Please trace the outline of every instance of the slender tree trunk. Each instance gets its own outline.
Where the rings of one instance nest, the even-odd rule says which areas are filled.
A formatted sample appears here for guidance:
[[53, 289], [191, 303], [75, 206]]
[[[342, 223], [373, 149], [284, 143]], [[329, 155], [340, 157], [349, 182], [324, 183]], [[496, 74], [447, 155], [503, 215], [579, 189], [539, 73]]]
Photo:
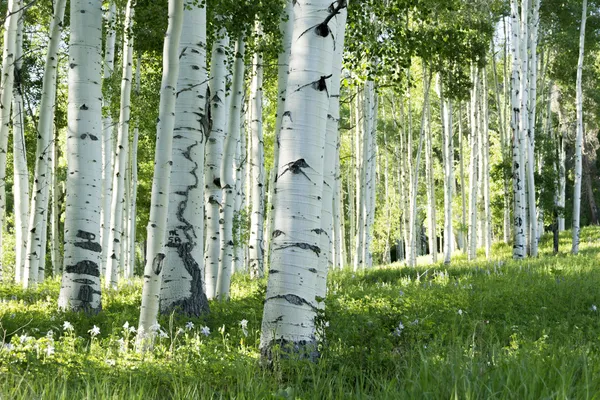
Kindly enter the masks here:
[[235, 271], [246, 271], [246, 260], [245, 256], [247, 248], [243, 235], [242, 226], [246, 222], [241, 218], [246, 215], [245, 193], [245, 179], [246, 175], [245, 171], [247, 162], [246, 151], [246, 137], [244, 125], [245, 114], [245, 110], [241, 109], [240, 131], [238, 145], [236, 167], [236, 192], [237, 192], [235, 208], [235, 233], [234, 237], [235, 243]]
[[484, 229], [485, 249], [486, 259], [490, 258], [491, 254], [492, 236], [490, 194], [490, 181], [489, 132], [489, 110], [488, 95], [487, 76], [486, 69], [483, 67], [483, 91], [482, 95], [483, 113], [483, 120], [482, 135], [483, 141], [482, 145], [483, 167], [482, 173], [484, 201], [484, 215], [483, 215], [485, 230]]
[[[454, 169], [453, 123], [452, 116], [452, 103], [447, 99], [442, 96], [442, 114], [443, 136], [444, 174], [445, 181], [444, 190], [444, 264], [450, 264], [453, 250], [453, 218], [452, 207], [453, 203]], [[443, 96], [443, 86], [440, 92]]]
[[[12, 104], [14, 76], [14, 70], [17, 28], [19, 16], [19, 4], [18, 0], [8, 0], [7, 14], [4, 23], [5, 30], [4, 34], [2, 66], [2, 73], [0, 81], [0, 104], [5, 105], [0, 110], [0, 261], [2, 256], [2, 238], [4, 227], [6, 204], [6, 158], [11, 112], [10, 104]], [[0, 262], [0, 280], [4, 279], [2, 262]]]
[[462, 104], [459, 104], [459, 111], [458, 109], [459, 116], [458, 120], [459, 138], [459, 145], [460, 161], [459, 168], [461, 192], [461, 204], [462, 206], [460, 235], [462, 244], [461, 245], [461, 249], [464, 254], [468, 253], [467, 252], [467, 232], [468, 234], [467, 225], [467, 218], [466, 214], [467, 208], [465, 184], [464, 163], [463, 129]]
[[536, 113], [537, 91], [537, 49], [539, 18], [539, 12], [540, 0], [533, 0], [533, 7], [530, 7], [529, 32], [529, 64], [528, 68], [529, 90], [529, 94], [527, 112], [528, 116], [527, 145], [527, 175], [529, 219], [530, 223], [529, 240], [530, 255], [536, 258], [538, 251], [538, 244], [536, 199], [535, 180], [534, 176], [536, 163], [534, 154], [535, 142], [535, 127]]
[[582, 78], [584, 55], [585, 32], [587, 13], [587, 0], [583, 0], [582, 7], [582, 15], [580, 31], [579, 56], [577, 69], [576, 88], [576, 101], [577, 129], [575, 147], [575, 161], [574, 182], [573, 205], [572, 251], [573, 255], [578, 255], [580, 235], [580, 215], [581, 193], [582, 167], [583, 127], [583, 105]]
[[478, 187], [477, 183], [478, 179], [478, 151], [479, 147], [478, 138], [478, 133], [479, 129], [478, 122], [478, 101], [479, 75], [476, 67], [472, 67], [473, 86], [471, 93], [470, 119], [471, 139], [471, 156], [470, 161], [469, 192], [470, 199], [469, 204], [469, 246], [468, 257], [470, 261], [476, 259], [477, 241], [477, 195]]
[[512, 60], [511, 95], [511, 102], [512, 108], [511, 121], [513, 159], [513, 182], [514, 204], [514, 231], [513, 258], [518, 259], [524, 258], [526, 254], [526, 238], [525, 234], [526, 224], [526, 220], [524, 198], [525, 185], [523, 148], [524, 144], [521, 134], [521, 120], [525, 119], [525, 115], [522, 112], [521, 102], [519, 98], [520, 92], [523, 86], [521, 83], [522, 77], [520, 70], [522, 66], [521, 61], [519, 15], [518, 6], [516, 0], [511, 0], [512, 31], [511, 50], [513, 55]]
[[214, 299], [217, 293], [217, 282], [219, 267], [220, 241], [220, 211], [222, 204], [222, 192], [220, 178], [220, 168], [223, 155], [223, 146], [227, 125], [227, 111], [225, 103], [227, 66], [227, 48], [229, 44], [229, 37], [223, 27], [217, 34], [218, 39], [214, 42], [211, 57], [211, 75], [209, 84], [210, 96], [210, 113], [212, 120], [212, 124], [205, 151], [204, 183], [205, 187], [205, 210], [206, 222], [205, 265], [206, 295], [208, 299]]
[[[102, 248], [100, 242], [101, 223], [100, 219], [102, 171], [98, 166], [102, 159], [101, 140], [102, 136], [101, 45], [101, 35], [102, 15], [101, 4], [77, 0], [71, 0], [70, 14], [71, 28], [69, 48], [69, 75], [67, 151], [68, 160], [66, 206], [64, 238], [64, 269], [58, 303], [60, 309], [81, 310], [91, 313], [99, 312], [101, 308], [100, 268]], [[42, 218], [42, 224], [46, 225], [46, 219]], [[43, 238], [40, 243], [45, 247]]]
[[326, 1], [308, 2], [297, 0], [294, 6], [295, 21], [285, 108], [280, 139], [279, 168], [276, 185], [277, 195], [272, 247], [272, 260], [264, 309], [260, 347], [263, 357], [271, 358], [273, 345], [292, 345], [295, 352], [304, 352], [313, 357], [316, 351], [315, 334], [315, 321], [317, 305], [315, 298], [317, 267], [322, 250], [320, 246], [320, 233], [321, 200], [323, 181], [323, 143], [326, 131], [327, 112], [329, 104], [327, 87], [332, 85], [327, 78], [332, 72], [333, 39], [336, 33], [335, 9], [329, 14], [330, 3]]
[[[425, 160], [427, 202], [429, 227], [428, 228], [429, 250], [432, 257], [432, 263], [437, 263], [438, 259], [437, 238], [437, 223], [436, 212], [435, 183], [433, 173], [434, 169], [433, 164], [432, 149], [431, 126], [431, 113], [428, 109], [427, 117]], [[441, 87], [440, 85], [439, 90], [441, 97]]]
[[[131, 279], [134, 275], [136, 256], [135, 246], [136, 240], [136, 228], [137, 206], [138, 169], [137, 161], [139, 130], [139, 121], [136, 121], [133, 135], [131, 151], [131, 189], [130, 212], [130, 216], [127, 227], [129, 240], [128, 244], [129, 260], [129, 269], [125, 271], [125, 279]], [[141, 82], [141, 55], [138, 54], [136, 65], [136, 81], [135, 96], [139, 98]]]
[[282, 52], [279, 53], [277, 62], [278, 66], [277, 95], [277, 109], [275, 127], [275, 133], [276, 139], [274, 145], [273, 165], [269, 183], [269, 193], [270, 205], [266, 233], [265, 253], [269, 264], [271, 255], [270, 246], [273, 231], [274, 209], [274, 205], [277, 195], [274, 190], [277, 171], [278, 170], [279, 146], [279, 139], [285, 103], [291, 45], [294, 18], [293, 11], [292, 0], [286, 0], [284, 9], [280, 20], [279, 29], [282, 35]]
[[[106, 115], [102, 120], [102, 178], [101, 233], [102, 255], [101, 271], [103, 276], [105, 276], [106, 268], [109, 255], [109, 240], [111, 225], [111, 208], [113, 185], [113, 167], [114, 163], [113, 154], [113, 138], [115, 130], [110, 110], [111, 100], [109, 96], [110, 90], [103, 99], [102, 107], [106, 110]], [[114, 70], [115, 49], [116, 37], [116, 7], [114, 1], [109, 1], [109, 7], [107, 15], [105, 50], [104, 57], [103, 80], [110, 81]]]
[[129, 127], [130, 123], [133, 52], [133, 39], [130, 35], [130, 31], [133, 25], [133, 15], [132, 0], [128, 0], [125, 13], [122, 67], [120, 113], [117, 140], [114, 159], [115, 161], [112, 184], [113, 189], [110, 216], [110, 228], [108, 244], [108, 255], [106, 267], [105, 288], [116, 288], [119, 274], [124, 271], [123, 248], [127, 248], [125, 237], [126, 223], [124, 223], [123, 213], [126, 208], [126, 186], [127, 166], [129, 158]]
[[58, 166], [59, 152], [57, 143], [58, 135], [57, 137], [58, 131], [51, 141], [50, 140], [52, 162], [51, 167], [51, 180], [50, 178], [52, 193], [51, 218], [51, 257], [53, 269], [53, 276], [57, 277], [60, 272], [63, 261], [61, 255], [61, 250], [60, 245], [61, 241], [60, 234], [60, 189], [58, 177]]
[[203, 244], [204, 218], [203, 213], [204, 197], [203, 172], [205, 157], [205, 140], [208, 129], [208, 111], [206, 59], [206, 9], [192, 0], [186, 0], [184, 8], [181, 39], [179, 43], [179, 75], [177, 79], [177, 91], [175, 103], [175, 119], [173, 127], [173, 139], [171, 151], [172, 167], [170, 172], [168, 217], [167, 222], [167, 237], [165, 247], [165, 261], [160, 292], [160, 311], [164, 314], [176, 311], [192, 316], [197, 316], [208, 311], [208, 302], [204, 291]]
[[[425, 134], [425, 123], [429, 105], [430, 79], [427, 75], [426, 67], [423, 68], [423, 76], [424, 98], [422, 114], [419, 141], [415, 163], [411, 170], [412, 180], [411, 178], [409, 217], [409, 240], [410, 244], [409, 249], [409, 266], [413, 267], [416, 266], [417, 248], [417, 232], [418, 228], [416, 224], [417, 216], [417, 206], [416, 206], [418, 194], [417, 188], [418, 188], [419, 169], [422, 150]], [[413, 158], [408, 158], [411, 163]], [[409, 139], [411, 135], [409, 128]], [[411, 147], [412, 143], [409, 143], [409, 147]]]
[[364, 194], [365, 190], [363, 177], [365, 157], [363, 143], [366, 142], [366, 135], [364, 131], [364, 108], [362, 105], [365, 94], [357, 89], [355, 116], [356, 123], [355, 148], [355, 172], [356, 178], [355, 182], [356, 216], [355, 225], [356, 229], [355, 242], [354, 271], [357, 271], [360, 266], [364, 264], [363, 254], [364, 220], [365, 216], [364, 209]]
[[244, 88], [244, 60], [245, 48], [244, 37], [240, 36], [236, 43], [231, 100], [229, 113], [228, 132], [225, 143], [225, 152], [221, 168], [221, 181], [223, 188], [223, 220], [221, 236], [221, 251], [220, 260], [221, 264], [217, 281], [217, 297], [223, 300], [229, 299], [230, 284], [233, 267], [234, 249], [233, 226], [235, 199], [235, 171], [234, 167], [236, 151], [239, 140]]
[[172, 161], [172, 143], [175, 121], [175, 107], [177, 95], [177, 86], [179, 71], [180, 40], [184, 14], [184, 0], [168, 0], [168, 16], [169, 22], [165, 37], [163, 51], [163, 70], [159, 111], [159, 121], [157, 127], [157, 133], [155, 159], [155, 170], [152, 185], [150, 216], [147, 229], [148, 235], [146, 250], [146, 258], [138, 334], [140, 339], [150, 333], [150, 329], [156, 322], [159, 306], [159, 299], [163, 268], [166, 254], [167, 217], [168, 209], [170, 177]]
[[[252, 138], [251, 156], [250, 160], [252, 172], [252, 207], [250, 227], [250, 236], [249, 249], [250, 253], [249, 266], [251, 276], [255, 278], [264, 276], [264, 239], [263, 234], [264, 212], [264, 199], [265, 193], [264, 186], [265, 180], [264, 157], [263, 128], [262, 109], [263, 87], [263, 59], [261, 54], [255, 52], [253, 60], [252, 80], [250, 90], [250, 112], [251, 116], [250, 127]], [[262, 29], [257, 22], [257, 33], [262, 36]]]
[[[23, 12], [20, 10], [17, 28], [17, 40], [15, 56], [14, 76], [13, 101], [12, 111], [13, 117], [13, 159], [14, 181], [13, 191], [14, 197], [15, 242], [15, 282], [20, 284], [25, 261], [29, 208], [29, 176], [25, 145], [25, 128], [21, 79], [21, 73], [23, 50], [22, 46], [23, 42], [22, 30], [23, 26]], [[18, 10], [22, 8], [22, 0], [17, 1]]]

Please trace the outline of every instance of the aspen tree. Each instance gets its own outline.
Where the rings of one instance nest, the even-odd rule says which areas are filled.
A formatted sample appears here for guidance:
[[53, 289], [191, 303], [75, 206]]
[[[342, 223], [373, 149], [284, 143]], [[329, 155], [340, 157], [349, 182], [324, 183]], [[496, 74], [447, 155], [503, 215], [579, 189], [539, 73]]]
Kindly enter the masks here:
[[155, 325], [159, 307], [159, 300], [162, 274], [165, 258], [165, 246], [167, 231], [168, 198], [172, 158], [172, 140], [175, 121], [175, 106], [177, 94], [177, 84], [179, 72], [179, 46], [183, 22], [184, 10], [184, 0], [168, 0], [168, 17], [169, 21], [163, 48], [163, 69], [159, 110], [159, 121], [157, 129], [154, 178], [153, 176], [150, 215], [147, 229], [148, 233], [142, 300], [138, 333], [138, 337], [142, 339], [150, 332], [150, 328]]
[[102, 103], [101, 82], [102, 60], [101, 56], [102, 20], [101, 4], [77, 0], [71, 0], [70, 14], [71, 28], [69, 48], [69, 73], [67, 145], [68, 168], [67, 175], [66, 209], [64, 236], [64, 268], [58, 303], [59, 309], [82, 310], [93, 314], [101, 310], [100, 268], [102, 248], [100, 242], [101, 223], [100, 218], [102, 173], [101, 169], [102, 153], [101, 147], [102, 129]]

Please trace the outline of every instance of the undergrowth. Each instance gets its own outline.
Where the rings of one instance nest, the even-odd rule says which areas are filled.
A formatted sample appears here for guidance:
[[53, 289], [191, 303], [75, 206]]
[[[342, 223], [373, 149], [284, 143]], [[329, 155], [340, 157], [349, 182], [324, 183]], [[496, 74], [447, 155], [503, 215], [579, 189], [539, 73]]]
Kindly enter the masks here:
[[162, 316], [156, 329], [157, 341], [152, 351], [136, 352], [134, 339], [139, 311], [141, 285], [139, 281], [123, 283], [118, 290], [105, 293], [102, 313], [92, 316], [57, 311], [59, 281], [50, 279], [33, 291], [0, 284], [0, 399], [273, 399], [305, 399], [496, 398], [500, 399], [597, 398], [600, 389], [600, 272], [597, 266], [600, 256], [600, 228], [583, 229], [579, 256], [568, 255], [569, 237], [565, 232], [561, 238], [562, 254], [551, 255], [551, 238], [542, 239], [540, 257], [517, 262], [512, 260], [510, 247], [500, 244], [495, 245], [489, 261], [480, 252], [478, 261], [468, 262], [459, 254], [448, 267], [441, 264], [408, 268], [395, 265], [363, 271], [335, 271], [330, 274], [325, 312], [319, 316], [320, 358], [316, 363], [292, 357], [279, 357], [268, 367], [262, 366], [259, 353], [260, 324], [266, 281], [251, 281], [241, 274], [234, 277], [231, 301], [211, 303], [211, 314], [194, 320], [173, 315]]

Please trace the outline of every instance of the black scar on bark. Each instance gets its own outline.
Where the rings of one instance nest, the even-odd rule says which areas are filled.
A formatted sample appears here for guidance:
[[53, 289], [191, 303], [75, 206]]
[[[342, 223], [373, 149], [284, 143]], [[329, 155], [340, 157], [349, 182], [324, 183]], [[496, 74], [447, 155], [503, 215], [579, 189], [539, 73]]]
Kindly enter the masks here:
[[165, 257], [166, 257], [164, 253], [158, 253], [155, 257], [152, 262], [152, 270], [154, 274], [158, 276], [162, 270], [164, 262]]
[[289, 116], [290, 121], [293, 122], [291, 111], [285, 111], [282, 116], [282, 118], [287, 116], [288, 118]]
[[88, 260], [83, 260], [74, 265], [67, 265], [64, 272], [84, 275], [88, 275], [96, 277], [100, 277], [100, 271], [98, 266], [95, 262]]
[[281, 174], [277, 177], [279, 178], [289, 171], [293, 174], [301, 174], [305, 176], [311, 183], [312, 181], [306, 174], [302, 169], [305, 168], [312, 168], [306, 163], [305, 159], [302, 158], [295, 161], [289, 163], [284, 166], [285, 168]]
[[317, 80], [313, 81], [299, 87], [295, 90], [295, 92], [299, 91], [306, 87], [310, 86], [314, 89], [318, 91], [325, 91], [326, 93], [329, 98], [329, 94], [327, 88], [326, 80], [332, 77], [332, 74], [326, 76], [322, 76]]
[[100, 243], [93, 241], [96, 239], [96, 235], [92, 233], [83, 231], [79, 229], [75, 237], [85, 240], [81, 241], [74, 242], [74, 246], [88, 250], [94, 252], [100, 253], [102, 250]]
[[283, 299], [290, 303], [291, 304], [299, 306], [304, 305], [308, 306], [309, 307], [316, 312], [317, 308], [305, 299], [297, 295], [288, 293], [288, 294], [272, 296], [271, 297], [267, 297], [265, 301], [266, 302], [273, 299]]
[[85, 105], [85, 102], [81, 107], [80, 105], [80, 110], [86, 110], [90, 109]]
[[283, 231], [279, 230], [274, 230], [272, 234], [272, 238], [275, 238], [286, 234]]
[[[177, 249], [177, 252], [182, 261], [186, 271], [191, 276], [190, 289], [190, 295], [186, 298], [177, 301], [166, 307], [161, 307], [161, 313], [168, 314], [176, 310], [187, 316], [199, 316], [209, 312], [209, 305], [207, 297], [203, 290], [203, 278], [199, 264], [192, 255], [194, 248], [198, 245], [196, 234], [194, 228], [184, 215], [188, 205], [189, 193], [199, 186], [200, 180], [197, 174], [198, 165], [191, 156], [192, 149], [199, 144], [196, 143], [189, 146], [183, 154], [184, 158], [193, 163], [193, 167], [190, 173], [194, 179], [193, 183], [178, 193], [182, 198], [177, 207], [176, 216], [178, 224], [177, 228], [183, 233], [185, 240], [177, 240], [169, 241], [169, 246]], [[168, 236], [180, 239], [177, 230], [171, 230]]]
[[296, 242], [298, 243], [294, 243], [280, 246], [273, 250], [281, 250], [292, 247], [297, 247], [304, 250], [310, 250], [312, 251], [319, 257], [321, 250], [318, 246], [317, 246], [302, 242]]
[[101, 295], [100, 291], [96, 290], [90, 285], [85, 284], [80, 287], [77, 297], [77, 301], [78, 300], [82, 302], [78, 308], [89, 314], [98, 313], [101, 309], [101, 304], [99, 304], [98, 308], [92, 308], [91, 304], [94, 294]]
[[222, 189], [221, 184], [221, 182], [220, 177], [218, 177], [213, 180], [213, 184], [218, 188]]

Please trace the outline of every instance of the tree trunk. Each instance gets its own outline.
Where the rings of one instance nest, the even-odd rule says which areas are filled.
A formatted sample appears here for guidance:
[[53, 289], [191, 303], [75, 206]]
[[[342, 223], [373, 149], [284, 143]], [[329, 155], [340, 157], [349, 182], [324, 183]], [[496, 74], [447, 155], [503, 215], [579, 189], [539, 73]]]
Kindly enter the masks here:
[[[272, 248], [272, 260], [264, 309], [260, 347], [263, 357], [271, 359], [273, 346], [277, 344], [283, 346], [284, 351], [305, 352], [311, 358], [316, 357], [315, 322], [317, 303], [315, 297], [317, 267], [322, 250], [320, 246], [320, 234], [321, 200], [323, 181], [323, 144], [326, 131], [327, 112], [329, 107], [327, 87], [332, 85], [328, 79], [332, 72], [333, 41], [336, 31], [336, 20], [332, 18], [338, 10], [334, 8], [330, 17], [328, 8], [330, 3], [326, 1], [309, 2], [298, 0], [294, 6], [295, 20], [285, 107], [280, 138], [280, 148], [276, 188], [277, 192]], [[338, 7], [346, 4], [338, 2]]]
[[109, 234], [105, 282], [105, 288], [116, 288], [119, 276], [124, 271], [123, 248], [127, 248], [125, 237], [126, 224], [124, 224], [123, 213], [126, 207], [126, 197], [125, 188], [129, 157], [129, 132], [131, 104], [132, 71], [133, 55], [133, 37], [129, 34], [133, 24], [133, 15], [132, 0], [128, 0], [125, 13], [122, 66], [120, 113], [117, 140], [114, 159], [115, 160], [112, 184], [113, 189], [110, 216], [110, 230]]
[[485, 249], [486, 259], [489, 259], [491, 255], [492, 235], [491, 218], [490, 193], [490, 171], [489, 140], [489, 116], [488, 95], [487, 76], [486, 69], [483, 67], [483, 91], [482, 96], [483, 110], [483, 119], [482, 136], [483, 140], [482, 147], [483, 165], [482, 176], [483, 183], [484, 217], [483, 215], [485, 230], [484, 228]]
[[[437, 223], [436, 212], [435, 183], [433, 173], [434, 169], [433, 164], [432, 149], [431, 126], [431, 113], [428, 109], [427, 116], [426, 141], [425, 161], [426, 167], [426, 186], [428, 209], [428, 215], [427, 215], [429, 224], [428, 229], [429, 249], [433, 264], [437, 263], [438, 259], [437, 238]], [[438, 89], [441, 97], [441, 85]]]
[[55, 277], [59, 275], [63, 261], [61, 257], [61, 250], [60, 245], [61, 241], [60, 234], [60, 195], [61, 190], [60, 189], [58, 177], [58, 164], [59, 152], [57, 142], [58, 139], [57, 132], [53, 139], [50, 141], [52, 162], [51, 167], [51, 180], [52, 197], [51, 220], [51, 257], [53, 269], [53, 274]]
[[218, 39], [214, 41], [211, 57], [211, 63], [209, 88], [210, 92], [210, 113], [212, 120], [212, 124], [205, 150], [204, 182], [205, 190], [205, 212], [206, 222], [205, 265], [206, 295], [208, 299], [214, 299], [217, 293], [217, 282], [219, 267], [220, 241], [220, 211], [222, 204], [222, 192], [220, 178], [220, 168], [223, 155], [223, 146], [227, 124], [227, 110], [225, 106], [226, 84], [226, 76], [228, 72], [226, 67], [229, 38], [224, 28], [221, 28], [217, 35]]
[[101, 45], [102, 10], [99, 3], [91, 3], [80, 0], [71, 0], [70, 14], [71, 28], [69, 48], [69, 74], [67, 152], [68, 159], [66, 209], [64, 236], [64, 269], [58, 303], [59, 308], [65, 310], [81, 310], [91, 313], [99, 312], [101, 308], [100, 268], [102, 248], [100, 242], [101, 223], [100, 218], [102, 170], [98, 167], [102, 159], [101, 141], [102, 135]]
[[[452, 102], [445, 98], [442, 98], [442, 114], [443, 136], [444, 172], [445, 183], [444, 188], [444, 264], [450, 264], [453, 250], [453, 212], [452, 214], [454, 177], [454, 156], [453, 137]], [[443, 97], [443, 86], [440, 91]]]
[[222, 300], [229, 299], [230, 284], [233, 267], [234, 247], [233, 227], [234, 217], [236, 177], [234, 168], [236, 151], [239, 141], [244, 89], [244, 62], [245, 46], [244, 37], [240, 36], [236, 42], [235, 57], [229, 114], [228, 133], [225, 143], [225, 152], [221, 168], [221, 181], [223, 188], [223, 221], [221, 235], [221, 249], [219, 274], [217, 281], [217, 297]]
[[165, 247], [165, 261], [160, 292], [160, 312], [166, 314], [177, 311], [190, 316], [197, 316], [208, 311], [208, 302], [204, 291], [203, 244], [204, 219], [203, 215], [204, 195], [203, 174], [205, 151], [205, 140], [208, 129], [208, 112], [206, 58], [206, 9], [192, 0], [186, 0], [184, 8], [181, 39], [179, 43], [179, 75], [177, 79], [177, 93], [175, 103], [175, 119], [173, 127], [174, 132], [171, 152], [172, 166], [168, 191], [169, 199], [167, 226], [167, 237]]
[[511, 120], [513, 159], [513, 182], [514, 204], [514, 231], [513, 258], [518, 259], [524, 258], [526, 254], [526, 238], [525, 234], [526, 224], [526, 220], [524, 198], [525, 185], [523, 148], [524, 144], [520, 128], [521, 120], [525, 119], [524, 113], [521, 113], [522, 109], [519, 97], [520, 91], [523, 87], [521, 83], [522, 77], [520, 73], [521, 66], [520, 35], [518, 6], [516, 0], [511, 0], [512, 29], [513, 35], [511, 40], [512, 64], [511, 91], [511, 103], [512, 107]]
[[[13, 160], [14, 182], [13, 190], [14, 198], [15, 242], [15, 283], [21, 283], [22, 272], [24, 268], [26, 253], [26, 248], [29, 208], [29, 177], [25, 145], [25, 132], [23, 102], [21, 79], [21, 73], [23, 49], [22, 48], [23, 39], [22, 35], [23, 21], [23, 12], [20, 10], [17, 28], [17, 40], [15, 56], [14, 76], [13, 101], [12, 113], [13, 117]], [[22, 0], [17, 1], [18, 10], [22, 8]]]
[[[264, 240], [263, 235], [264, 213], [264, 198], [265, 194], [264, 185], [265, 180], [264, 157], [263, 128], [262, 108], [263, 88], [263, 60], [262, 55], [257, 52], [254, 54], [253, 61], [252, 80], [250, 90], [250, 128], [252, 139], [251, 155], [250, 160], [252, 172], [252, 208], [250, 221], [250, 237], [249, 246], [250, 256], [249, 263], [250, 273], [252, 277], [257, 278], [264, 276]], [[257, 33], [262, 36], [262, 29], [257, 22]]]
[[468, 259], [473, 261], [476, 257], [477, 243], [477, 193], [478, 187], [477, 183], [478, 179], [478, 151], [479, 147], [478, 140], [478, 133], [479, 129], [478, 118], [478, 101], [479, 75], [476, 67], [472, 67], [473, 85], [471, 93], [470, 119], [471, 139], [471, 152], [470, 165], [469, 188], [469, 194], [470, 198], [469, 205], [469, 244]]
[[[115, 129], [110, 111], [107, 110], [106, 115], [102, 120], [102, 180], [101, 233], [102, 255], [101, 271], [103, 277], [105, 275], [108, 258], [110, 229], [111, 227], [111, 208], [113, 185], [113, 167], [114, 163], [113, 154], [113, 138]], [[114, 1], [110, 1], [107, 16], [103, 76], [103, 81], [110, 81], [114, 70], [116, 31], [115, 27], [116, 23], [116, 7]], [[103, 99], [102, 105], [104, 109], [110, 109], [111, 101], [110, 90]]]
[[269, 186], [270, 212], [268, 216], [266, 235], [265, 252], [268, 262], [270, 262], [271, 251], [270, 250], [270, 245], [272, 238], [274, 214], [274, 204], [277, 195], [274, 190], [275, 184], [275, 178], [278, 170], [279, 144], [279, 139], [285, 103], [289, 65], [289, 61], [294, 18], [293, 11], [292, 0], [286, 0], [284, 9], [280, 20], [279, 29], [282, 35], [282, 52], [279, 53], [277, 62], [278, 68], [277, 93], [277, 107], [275, 127], [275, 137], [272, 172], [270, 175]]
[[[131, 279], [134, 275], [136, 256], [135, 246], [136, 240], [136, 227], [137, 205], [138, 170], [137, 157], [138, 149], [139, 127], [139, 121], [136, 121], [133, 135], [131, 153], [131, 188], [130, 211], [130, 217], [128, 221], [128, 234], [129, 240], [128, 244], [129, 260], [129, 269], [125, 271], [125, 279]], [[136, 66], [136, 81], [135, 96], [139, 98], [141, 82], [141, 55], [138, 54]]]
[[587, 14], [587, 0], [583, 0], [582, 7], [582, 15], [580, 31], [579, 57], [577, 69], [576, 88], [576, 103], [577, 125], [577, 130], [575, 148], [575, 161], [574, 182], [573, 205], [572, 249], [574, 255], [578, 255], [580, 235], [580, 215], [581, 193], [582, 167], [583, 117], [583, 105], [582, 78], [584, 55], [585, 29]]
[[159, 299], [163, 267], [166, 256], [166, 240], [170, 177], [172, 161], [172, 143], [175, 121], [175, 107], [177, 95], [177, 86], [179, 71], [179, 59], [180, 51], [179, 47], [184, 15], [184, 0], [168, 0], [168, 26], [164, 41], [163, 54], [163, 69], [159, 110], [159, 121], [157, 127], [156, 149], [155, 156], [155, 170], [152, 185], [151, 204], [149, 220], [147, 229], [148, 233], [144, 278], [138, 335], [140, 339], [144, 339], [146, 334], [150, 334], [150, 329], [156, 322], [159, 306]]
[[[4, 24], [5, 29], [4, 33], [2, 67], [2, 73], [0, 83], [0, 104], [5, 105], [0, 110], [0, 260], [2, 257], [2, 238], [4, 227], [6, 204], [6, 163], [7, 147], [11, 114], [11, 104], [13, 95], [14, 69], [17, 29], [19, 14], [18, 10], [19, 6], [18, 0], [8, 0], [8, 5], [6, 18]], [[0, 280], [6, 279], [3, 276], [3, 267], [0, 261]]]
[[462, 104], [459, 104], [459, 111], [458, 109], [459, 116], [458, 120], [459, 138], [459, 145], [460, 161], [459, 168], [461, 192], [461, 204], [462, 206], [460, 235], [461, 239], [461, 249], [464, 254], [468, 253], [467, 252], [467, 235], [468, 233], [466, 212], [467, 208], [465, 184], [464, 165], [464, 157], [463, 134], [462, 121], [463, 123], [462, 112]]

